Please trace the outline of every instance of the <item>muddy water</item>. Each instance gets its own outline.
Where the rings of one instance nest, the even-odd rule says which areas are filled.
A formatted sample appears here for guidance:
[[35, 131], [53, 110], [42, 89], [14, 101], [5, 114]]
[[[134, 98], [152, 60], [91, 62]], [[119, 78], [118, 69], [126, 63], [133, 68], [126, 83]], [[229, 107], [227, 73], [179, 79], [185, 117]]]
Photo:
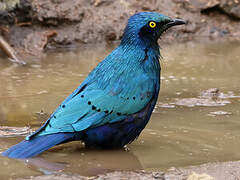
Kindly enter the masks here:
[[[224, 43], [191, 43], [169, 46], [165, 45], [162, 49], [162, 82], [159, 100], [150, 122], [137, 141], [128, 146], [130, 151], [118, 150], [85, 150], [80, 143], [71, 143], [52, 149], [33, 159], [22, 161], [0, 157], [0, 177], [7, 179], [11, 178], [32, 176], [44, 174], [49, 174], [59, 171], [84, 175], [93, 175], [114, 170], [137, 170], [142, 169], [151, 170], [166, 169], [173, 166], [180, 167], [205, 163], [240, 159], [240, 112], [239, 108], [240, 104], [240, 43], [234, 42]], [[75, 89], [94, 66], [112, 50], [108, 47], [86, 47], [81, 49], [48, 54], [40, 63], [33, 60], [25, 67], [19, 67], [8, 62], [2, 57], [0, 61], [0, 152], [23, 139], [23, 135], [27, 134], [42, 124], [47, 117], [67, 95]]]

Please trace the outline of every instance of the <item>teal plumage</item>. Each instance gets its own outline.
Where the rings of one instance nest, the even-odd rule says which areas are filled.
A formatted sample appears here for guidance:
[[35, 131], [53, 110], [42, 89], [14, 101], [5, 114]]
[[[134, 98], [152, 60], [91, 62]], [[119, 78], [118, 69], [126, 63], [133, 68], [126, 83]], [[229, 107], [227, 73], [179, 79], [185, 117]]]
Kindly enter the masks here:
[[[160, 69], [159, 58], [160, 54], [157, 40], [164, 31], [170, 27], [176, 25], [184, 24], [183, 20], [174, 20], [158, 13], [146, 12], [134, 14], [129, 20], [120, 45], [97, 66], [74, 92], [68, 97], [62, 103], [51, 116], [42, 127], [33, 134], [27, 137], [26, 140], [4, 152], [3, 155], [13, 158], [26, 158], [36, 155], [52, 146], [74, 140], [81, 140], [90, 146], [97, 146], [115, 148], [119, 148], [132, 141], [138, 136], [146, 125], [150, 117], [157, 100], [160, 87]], [[38, 147], [34, 146], [38, 140], [42, 142], [44, 138], [48, 140], [46, 144]], [[22, 152], [20, 150], [30, 146], [33, 146], [33, 153], [28, 149], [29, 152]]]

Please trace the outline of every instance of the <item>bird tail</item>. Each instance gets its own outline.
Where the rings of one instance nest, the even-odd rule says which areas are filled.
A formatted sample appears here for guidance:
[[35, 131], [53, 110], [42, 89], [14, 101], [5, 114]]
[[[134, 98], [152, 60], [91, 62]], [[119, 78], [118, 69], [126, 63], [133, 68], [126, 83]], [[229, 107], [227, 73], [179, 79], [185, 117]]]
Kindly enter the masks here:
[[6, 156], [10, 158], [16, 158], [20, 159], [29, 158], [35, 156], [52, 147], [59, 144], [67, 142], [73, 140], [74, 136], [74, 133], [55, 133], [57, 134], [53, 134], [42, 136], [36, 136], [34, 137], [30, 140], [24, 140], [21, 142], [15, 145], [3, 152], [2, 153], [3, 156]]

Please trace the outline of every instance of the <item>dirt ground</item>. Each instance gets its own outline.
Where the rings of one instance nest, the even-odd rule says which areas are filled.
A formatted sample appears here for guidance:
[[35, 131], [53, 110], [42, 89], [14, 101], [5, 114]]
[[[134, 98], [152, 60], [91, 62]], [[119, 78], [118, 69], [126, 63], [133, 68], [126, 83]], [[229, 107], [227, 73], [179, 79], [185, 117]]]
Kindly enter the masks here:
[[66, 180], [78, 180], [76, 179], [83, 180], [120, 180], [118, 179], [125, 180], [157, 180], [155, 179], [162, 180], [239, 180], [240, 174], [240, 161], [234, 162], [212, 163], [197, 166], [193, 166], [185, 168], [177, 168], [171, 167], [168, 171], [164, 172], [149, 172], [145, 171], [127, 172], [114, 172], [100, 175], [92, 177], [85, 177], [77, 175], [67, 174], [44, 175], [45, 176], [32, 177], [29, 179], [36, 180], [59, 180], [57, 179]]
[[[26, 54], [38, 57], [47, 50], [58, 48], [74, 48], [82, 44], [91, 43], [109, 43], [120, 40], [128, 18], [135, 13], [141, 11], [156, 11], [174, 18], [181, 18], [189, 22], [185, 27], [175, 28], [170, 30], [164, 36], [162, 41], [167, 42], [181, 42], [202, 39], [212, 40], [231, 39], [240, 39], [240, 2], [237, 0], [146, 0], [134, 0], [130, 1], [126, 0], [70, 0], [66, 1], [62, 0], [21, 0], [9, 1], [5, 0], [7, 5], [5, 10], [0, 11], [0, 31], [2, 35], [19, 54]], [[9, 6], [7, 2], [12, 2]]]

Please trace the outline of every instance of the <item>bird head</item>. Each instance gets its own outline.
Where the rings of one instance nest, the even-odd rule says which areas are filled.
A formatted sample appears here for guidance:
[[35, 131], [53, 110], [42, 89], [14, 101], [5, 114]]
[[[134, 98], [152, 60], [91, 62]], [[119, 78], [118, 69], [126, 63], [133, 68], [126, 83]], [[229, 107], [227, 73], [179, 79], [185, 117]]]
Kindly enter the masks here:
[[159, 13], [153, 12], [139, 12], [141, 13], [137, 13], [129, 18], [128, 23], [125, 29], [122, 40], [122, 43], [142, 43], [149, 44], [154, 43], [156, 44], [158, 40], [162, 33], [171, 27], [178, 25], [186, 24], [186, 22], [180, 19], [173, 19], [169, 17]]

